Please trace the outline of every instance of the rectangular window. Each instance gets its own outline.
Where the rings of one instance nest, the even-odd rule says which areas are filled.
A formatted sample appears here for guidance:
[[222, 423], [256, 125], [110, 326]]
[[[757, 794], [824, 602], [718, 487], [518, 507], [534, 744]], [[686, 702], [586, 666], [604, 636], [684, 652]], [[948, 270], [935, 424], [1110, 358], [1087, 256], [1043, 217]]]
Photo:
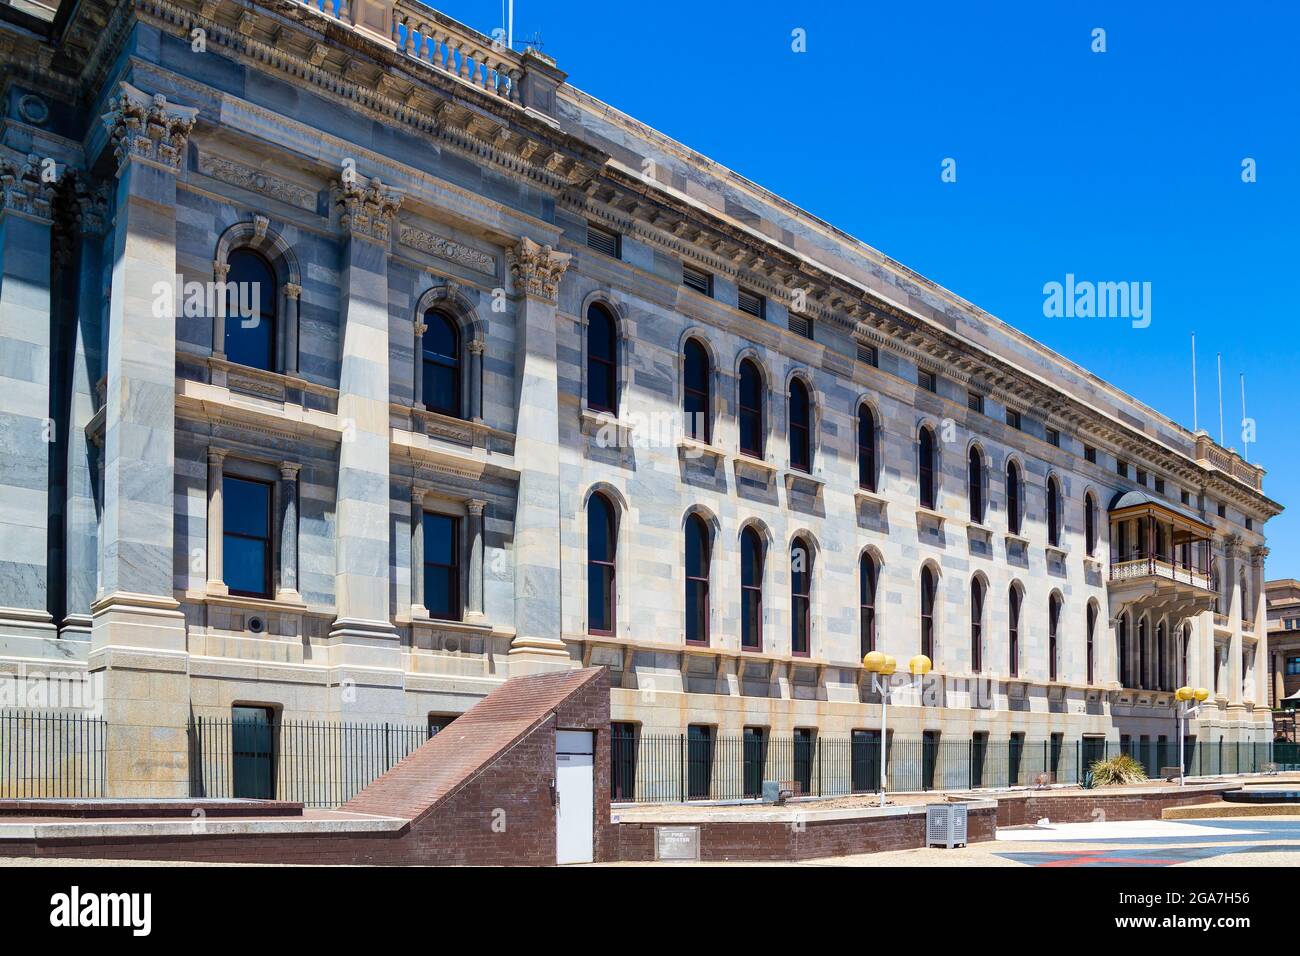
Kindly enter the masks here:
[[1226, 505], [1223, 503], [1219, 503], [1217, 506], [1217, 513], [1218, 517], [1222, 518], [1226, 518]]
[[269, 483], [227, 475], [223, 477], [223, 514], [224, 580], [232, 594], [270, 599], [272, 582], [271, 515], [272, 487]]
[[857, 342], [856, 351], [857, 360], [872, 367], [878, 367], [878, 363], [879, 357], [877, 348], [872, 345]]
[[928, 791], [934, 789], [935, 778], [939, 755], [940, 735], [939, 731], [924, 731], [922, 741], [922, 757], [921, 768], [922, 776], [921, 785], [923, 790]]
[[272, 709], [264, 707], [234, 706], [232, 710], [231, 739], [233, 797], [239, 798], [260, 799], [275, 799], [274, 753], [274, 726]]
[[616, 259], [621, 258], [621, 236], [617, 233], [589, 223], [587, 227], [587, 243], [588, 247]]
[[455, 720], [458, 715], [452, 714], [430, 714], [428, 717], [428, 736], [432, 737], [446, 728], [449, 724]]
[[937, 378], [936, 374], [930, 371], [922, 369], [918, 369], [917, 378], [917, 382], [920, 387], [931, 392], [937, 392]]
[[1165, 482], [1163, 478], [1156, 477], [1154, 481], [1154, 489], [1157, 494], [1165, 494]]
[[813, 327], [813, 320], [809, 317], [790, 314], [788, 317], [788, 327], [789, 331], [796, 335], [810, 340], [814, 338]]
[[851, 788], [854, 793], [878, 792], [880, 787], [880, 739], [878, 730], [864, 730], [854, 729], [851, 734]]
[[683, 284], [687, 287], [704, 295], [712, 297], [713, 293], [713, 278], [712, 274], [687, 266], [683, 266]]
[[1247, 531], [1253, 531], [1253, 519], [1248, 517], [1245, 520], [1245, 527]]
[[689, 725], [688, 730], [687, 752], [688, 766], [688, 799], [708, 799], [711, 793], [714, 741], [713, 727], [704, 725]]
[[794, 732], [793, 747], [793, 772], [796, 796], [812, 795], [812, 779], [815, 754], [815, 731], [810, 728], [796, 728]]
[[1050, 427], [1045, 430], [1046, 441], [1051, 445], [1060, 448], [1060, 434], [1058, 430]]
[[968, 409], [981, 413], [984, 413], [984, 396], [975, 392], [968, 392]]
[[1097, 460], [1097, 451], [1095, 447], [1084, 445], [1084, 457], [1087, 462], [1095, 464]]
[[611, 787], [610, 797], [612, 801], [629, 802], [635, 800], [635, 791], [637, 752], [637, 724], [628, 722], [616, 722], [610, 724], [610, 751]]
[[738, 292], [738, 309], [759, 318], [765, 318], [765, 297], [757, 293], [741, 288]]
[[431, 618], [449, 620], [460, 620], [460, 580], [458, 534], [458, 521], [453, 517], [426, 511], [424, 515], [424, 602]]
[[1300, 675], [1300, 657], [1288, 657], [1286, 664], [1286, 674], [1289, 676], [1295, 676]]
[[1184, 489], [1185, 490], [1181, 490], [1180, 500], [1183, 505], [1191, 505], [1191, 496], [1189, 491]]
[[1126, 478], [1128, 477], [1128, 463], [1122, 460], [1118, 459], [1116, 461], [1116, 473], [1120, 476]]
[[1021, 429], [1021, 412], [1008, 408], [1005, 414], [1005, 420], [1007, 425], [1017, 430]]
[[1025, 736], [1023, 732], [1011, 734], [1009, 738], [1008, 755], [1008, 785], [1015, 786], [1022, 782], [1020, 778], [1025, 744]]
[[744, 727], [743, 732], [743, 779], [744, 797], [751, 799], [761, 798], [767, 751], [767, 729], [763, 727]]
[[1136, 480], [1138, 484], [1146, 486], [1148, 477], [1147, 473], [1144, 469], [1138, 468], [1136, 471]]

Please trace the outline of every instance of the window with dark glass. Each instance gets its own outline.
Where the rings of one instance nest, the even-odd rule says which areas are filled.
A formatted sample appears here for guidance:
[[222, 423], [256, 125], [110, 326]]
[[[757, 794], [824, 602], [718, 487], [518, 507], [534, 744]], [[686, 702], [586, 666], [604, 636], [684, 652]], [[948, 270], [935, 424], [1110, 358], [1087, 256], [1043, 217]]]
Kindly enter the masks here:
[[739, 388], [740, 451], [755, 458], [762, 458], [764, 454], [764, 417], [763, 413], [764, 393], [764, 386], [761, 374], [753, 361], [747, 359], [741, 362]]
[[275, 741], [276, 725], [271, 708], [252, 706], [233, 706], [231, 713], [231, 776], [232, 796], [245, 799], [273, 799], [275, 795]]
[[968, 495], [970, 510], [970, 520], [976, 524], [982, 524], [984, 519], [983, 468], [983, 458], [978, 448], [972, 447], [969, 452], [968, 461]]
[[789, 401], [789, 421], [790, 463], [792, 468], [807, 472], [811, 466], [811, 401], [807, 387], [802, 380], [796, 378], [791, 383]]
[[933, 433], [930, 428], [926, 427], [921, 429], [919, 436], [919, 475], [919, 498], [921, 507], [934, 510], [936, 498], [935, 491], [935, 442]]
[[1006, 490], [1008, 530], [1013, 534], [1019, 535], [1021, 530], [1020, 475], [1019, 468], [1015, 461], [1009, 461], [1006, 470]]
[[1132, 686], [1131, 679], [1130, 656], [1129, 622], [1127, 616], [1121, 616], [1118, 621], [1117, 634], [1119, 665], [1119, 678], [1121, 686], [1127, 688]]
[[766, 763], [768, 728], [762, 727], [748, 726], [743, 728], [743, 776], [744, 796], [749, 799], [759, 798], [762, 794], [762, 784]]
[[272, 487], [269, 483], [226, 475], [223, 479], [223, 513], [224, 579], [230, 593], [245, 596], [270, 598], [272, 594], [272, 520], [271, 515]]
[[1061, 607], [1061, 598], [1054, 593], [1049, 599], [1049, 680], [1056, 681], [1058, 669], [1058, 626]]
[[792, 615], [791, 646], [792, 654], [798, 656], [807, 656], [810, 651], [811, 619], [811, 583], [813, 554], [804, 539], [796, 538], [791, 549], [791, 593]]
[[687, 738], [688, 780], [688, 799], [706, 799], [710, 796], [714, 754], [714, 727], [705, 725], [689, 725]]
[[458, 539], [458, 520], [451, 516], [426, 511], [423, 521], [424, 543], [424, 599], [431, 618], [449, 620], [460, 620], [460, 569]]
[[451, 416], [461, 417], [461, 387], [460, 334], [456, 322], [442, 312], [430, 311], [425, 318], [426, 329], [422, 336], [423, 388], [422, 401], [428, 410]]
[[1054, 447], [1060, 447], [1060, 434], [1058, 430], [1050, 427], [1045, 429], [1045, 437], [1047, 442]]
[[613, 635], [615, 629], [615, 585], [616, 530], [613, 507], [605, 495], [598, 493], [591, 496], [587, 509], [588, 579], [588, 632], [595, 634]]
[[972, 391], [968, 391], [968, 409], [981, 413], [984, 413], [984, 396]]
[[972, 672], [979, 673], [982, 668], [982, 658], [983, 636], [982, 628], [983, 620], [985, 590], [982, 581], [978, 577], [972, 578], [971, 587], [970, 625], [971, 635], [971, 664]]
[[862, 657], [876, 649], [876, 620], [875, 611], [878, 571], [874, 559], [868, 554], [863, 554], [860, 563], [860, 647]]
[[1017, 587], [1013, 584], [1009, 590], [1008, 601], [1009, 673], [1013, 678], [1019, 675], [1019, 637], [1021, 602], [1021, 593]]
[[1136, 471], [1136, 482], [1146, 487], [1148, 474], [1144, 469], [1138, 468]]
[[427, 728], [428, 736], [432, 737], [446, 728], [449, 724], [455, 720], [458, 715], [452, 714], [429, 714], [427, 720]]
[[1090, 603], [1087, 608], [1086, 635], [1086, 683], [1092, 686], [1095, 682], [1095, 629], [1098, 611], [1096, 604]]
[[1021, 413], [1013, 409], [1006, 409], [1005, 416], [1006, 424], [1016, 429], [1020, 429], [1022, 424], [1021, 419]]
[[934, 571], [927, 565], [922, 570], [920, 592], [921, 620], [920, 647], [920, 653], [934, 660], [934, 607], [937, 583]]
[[707, 349], [697, 340], [692, 338], [687, 341], [684, 351], [684, 381], [683, 400], [685, 419], [685, 433], [691, 438], [707, 443], [711, 441], [711, 412], [710, 393], [711, 365]]
[[630, 722], [613, 722], [610, 726], [610, 758], [611, 780], [610, 798], [615, 801], [633, 801], [635, 797], [636, 768], [638, 752], [637, 724]]
[[227, 261], [229, 268], [226, 280], [230, 293], [226, 312], [224, 351], [229, 362], [248, 367], [274, 371], [278, 289], [274, 271], [265, 258], [251, 249], [236, 249], [229, 254]]
[[751, 650], [762, 649], [762, 596], [764, 565], [763, 543], [758, 533], [751, 527], [746, 527], [741, 536], [741, 583], [742, 647]]
[[795, 728], [793, 743], [793, 773], [796, 795], [810, 795], [812, 791], [812, 775], [815, 758], [815, 731], [810, 728]]
[[691, 514], [686, 521], [685, 561], [686, 581], [686, 623], [685, 638], [688, 643], [706, 645], [709, 639], [709, 592], [710, 544], [708, 526], [699, 514]]
[[1053, 476], [1047, 482], [1047, 508], [1048, 544], [1054, 547], [1059, 547], [1061, 538], [1060, 517], [1060, 490], [1058, 480]]
[[857, 441], [859, 487], [872, 492], [876, 492], [876, 428], [874, 415], [870, 407], [863, 403], [858, 410]]
[[1128, 463], [1122, 460], [1118, 459], [1116, 461], [1116, 473], [1122, 477], [1128, 478]]
[[1097, 544], [1097, 519], [1095, 499], [1089, 494], [1085, 499], [1085, 549], [1088, 556], [1093, 554]]
[[1084, 457], [1087, 462], [1095, 464], [1097, 459], [1097, 452], [1095, 447], [1084, 445]]
[[615, 412], [617, 369], [617, 337], [614, 319], [604, 307], [594, 302], [588, 310], [587, 337], [587, 372], [588, 382], [587, 405], [593, 410], [609, 412]]

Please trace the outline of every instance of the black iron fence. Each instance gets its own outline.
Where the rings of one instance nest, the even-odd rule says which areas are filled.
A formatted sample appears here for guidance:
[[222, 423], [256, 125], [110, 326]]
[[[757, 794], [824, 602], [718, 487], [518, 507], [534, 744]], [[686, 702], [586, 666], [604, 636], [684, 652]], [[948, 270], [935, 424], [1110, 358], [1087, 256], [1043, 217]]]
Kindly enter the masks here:
[[383, 723], [366, 724], [337, 722], [194, 717], [189, 724], [190, 791], [192, 797], [240, 797], [297, 801], [309, 807], [335, 807], [345, 802], [432, 736], [426, 725]]
[[[763, 780], [773, 780], [803, 796], [845, 796], [858, 793], [878, 793], [881, 785], [881, 757], [878, 731], [855, 732], [851, 737], [798, 736], [779, 737], [767, 734], [719, 735], [706, 728], [692, 728], [689, 734], [666, 735], [614, 733], [611, 738], [611, 798], [617, 802], [661, 803], [694, 801], [759, 799]], [[891, 792], [1003, 788], [1044, 783], [1087, 784], [1091, 764], [1124, 753], [1138, 761], [1152, 780], [1178, 767], [1177, 743], [1163, 740], [1064, 739], [1063, 735], [1033, 740], [1017, 735], [994, 741], [984, 734], [957, 740], [932, 736], [905, 738], [889, 735], [885, 762], [885, 788]], [[1185, 772], [1189, 776], [1300, 770], [1300, 744], [1188, 740], [1184, 747]]]
[[102, 797], [105, 793], [106, 722], [102, 719], [74, 712], [43, 712], [19, 710], [0, 710], [0, 798], [85, 798]]

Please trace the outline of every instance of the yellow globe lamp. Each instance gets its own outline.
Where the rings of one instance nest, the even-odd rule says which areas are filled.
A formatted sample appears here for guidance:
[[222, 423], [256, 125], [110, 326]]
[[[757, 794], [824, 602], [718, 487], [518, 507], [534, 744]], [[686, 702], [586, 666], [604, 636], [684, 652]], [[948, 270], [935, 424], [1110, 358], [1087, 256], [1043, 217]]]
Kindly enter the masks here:
[[1184, 702], [1194, 699], [1195, 691], [1189, 686], [1184, 686], [1177, 689], [1175, 693], [1175, 698], [1177, 701]]
[[883, 672], [886, 662], [886, 655], [879, 651], [871, 651], [863, 657], [863, 667], [869, 672], [878, 674]]
[[1199, 702], [1204, 702], [1211, 695], [1207, 688], [1197, 688], [1194, 693], [1195, 699]]
[[882, 675], [888, 676], [894, 674], [897, 669], [897, 659], [892, 655], [886, 655], [884, 667], [881, 672]]
[[909, 660], [908, 665], [910, 672], [915, 675], [924, 675], [930, 672], [932, 668], [932, 663], [929, 657], [923, 654], [919, 654], [914, 656]]

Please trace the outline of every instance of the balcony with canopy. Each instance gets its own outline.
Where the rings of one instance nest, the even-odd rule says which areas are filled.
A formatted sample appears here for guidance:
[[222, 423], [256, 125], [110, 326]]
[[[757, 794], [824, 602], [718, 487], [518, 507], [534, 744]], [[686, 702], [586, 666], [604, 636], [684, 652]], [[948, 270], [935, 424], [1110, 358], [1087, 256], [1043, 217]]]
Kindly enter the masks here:
[[1211, 550], [1213, 527], [1197, 517], [1139, 490], [1119, 493], [1109, 506], [1110, 537], [1110, 566], [1108, 586], [1112, 615], [1117, 617], [1124, 609], [1135, 615], [1150, 614], [1154, 618], [1170, 614], [1175, 622], [1213, 607], [1216, 595], [1211, 573]]

